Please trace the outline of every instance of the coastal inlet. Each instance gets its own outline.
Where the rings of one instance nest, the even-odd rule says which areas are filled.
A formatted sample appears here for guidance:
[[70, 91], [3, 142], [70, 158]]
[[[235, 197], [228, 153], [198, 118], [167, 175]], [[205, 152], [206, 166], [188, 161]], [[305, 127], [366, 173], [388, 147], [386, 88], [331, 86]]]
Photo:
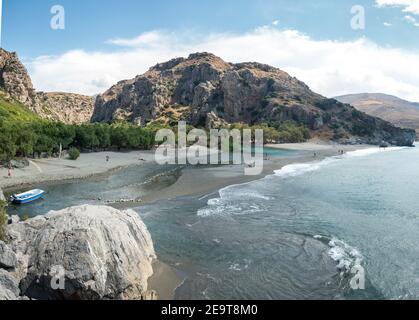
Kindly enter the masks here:
[[[372, 148], [324, 158], [322, 151], [317, 151], [318, 158], [306, 154], [304, 163], [295, 164], [293, 157], [283, 157], [267, 177], [243, 183], [230, 183], [228, 187], [219, 188], [205, 195], [169, 196], [132, 206], [142, 219], [150, 232], [158, 259], [170, 267], [184, 281], [175, 288], [174, 297], [178, 299], [408, 299], [419, 297], [417, 282], [411, 280], [419, 277], [415, 261], [419, 258], [417, 224], [419, 208], [416, 199], [419, 192], [417, 164], [418, 148], [396, 148], [384, 150]], [[135, 166], [104, 176], [72, 183], [60, 184], [51, 187], [54, 191], [46, 201], [11, 210], [26, 210], [43, 214], [55, 207], [73, 205], [64, 201], [88, 201], [97, 197], [118, 199], [138, 195], [141, 189], [146, 199], [150, 194], [167, 195], [167, 190], [192, 188], [200, 189], [202, 185], [210, 185], [232, 171], [218, 167], [183, 168], [181, 177], [170, 174], [157, 182], [143, 185], [147, 178], [159, 177], [162, 172], [173, 172], [173, 168], [159, 168]], [[352, 290], [349, 284], [351, 278], [350, 271], [356, 265], [366, 270], [366, 290]]]

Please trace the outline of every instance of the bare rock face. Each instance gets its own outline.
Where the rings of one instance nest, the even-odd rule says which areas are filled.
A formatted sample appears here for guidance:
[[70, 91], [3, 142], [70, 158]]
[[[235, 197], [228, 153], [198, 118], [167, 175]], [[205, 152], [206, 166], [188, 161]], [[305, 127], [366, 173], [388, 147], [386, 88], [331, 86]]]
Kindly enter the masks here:
[[36, 94], [34, 89], [30, 78], [25, 67], [20, 61], [16, 53], [11, 53], [4, 50], [0, 48], [0, 87], [4, 89], [5, 92], [17, 100], [24, 105], [31, 106], [35, 105], [36, 101]]
[[211, 112], [207, 114], [206, 127], [207, 129], [211, 129], [226, 128], [228, 125], [228, 123], [224, 120], [217, 116], [214, 112]]
[[[13, 274], [20, 282], [21, 295], [36, 299], [144, 299], [147, 295], [147, 281], [153, 272], [151, 262], [156, 257], [150, 235], [138, 214], [131, 210], [121, 211], [108, 207], [84, 205], [50, 213], [45, 216], [33, 218], [28, 221], [10, 225], [8, 232], [11, 240], [11, 246], [18, 256], [18, 266]], [[60, 283], [64, 283], [64, 288], [60, 287]]]
[[8, 272], [4, 270], [0, 269], [0, 301], [3, 300], [18, 300], [20, 292], [19, 288], [19, 284], [17, 280]]
[[93, 97], [69, 93], [50, 93], [38, 92], [36, 95], [36, 99], [37, 103], [34, 109], [35, 113], [45, 119], [63, 122], [69, 124], [81, 124], [90, 122], [94, 106], [94, 99]]
[[42, 118], [55, 121], [59, 121], [70, 124], [77, 124], [90, 122], [94, 106], [94, 98], [77, 94], [65, 93], [49, 93], [37, 92], [34, 88], [30, 77], [25, 67], [20, 61], [16, 53], [10, 53], [0, 48], [0, 88], [7, 96], [15, 99], [27, 107]]
[[7, 269], [13, 269], [18, 266], [17, 265], [17, 259], [15, 253], [2, 241], [0, 241], [0, 268]]
[[144, 125], [151, 122], [170, 124], [183, 120], [194, 126], [205, 127], [224, 126], [229, 123], [241, 123], [254, 124], [267, 123], [273, 125], [287, 121], [293, 121], [306, 126], [316, 135], [344, 142], [350, 139], [355, 139], [359, 142], [371, 142], [379, 144], [383, 141], [390, 143], [395, 142], [400, 145], [412, 145], [416, 137], [415, 131], [397, 128], [381, 120], [356, 111], [353, 107], [315, 93], [304, 83], [277, 68], [257, 63], [246, 63], [234, 64], [228, 63], [210, 53], [195, 53], [186, 58], [179, 58], [154, 66], [146, 73], [134, 79], [120, 82], [101, 95], [97, 97], [91, 122], [111, 122], [122, 120]]

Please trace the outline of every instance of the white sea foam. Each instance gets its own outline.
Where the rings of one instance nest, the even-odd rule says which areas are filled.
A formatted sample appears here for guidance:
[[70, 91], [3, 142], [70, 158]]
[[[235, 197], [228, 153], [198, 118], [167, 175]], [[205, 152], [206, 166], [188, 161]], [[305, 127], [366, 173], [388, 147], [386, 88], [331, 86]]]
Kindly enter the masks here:
[[339, 157], [331, 157], [325, 159], [321, 161], [309, 163], [301, 163], [293, 164], [285, 166], [279, 170], [274, 171], [274, 175], [280, 177], [286, 178], [287, 177], [292, 177], [300, 175], [306, 173], [316, 171], [325, 166], [328, 165], [333, 162], [338, 161]]
[[[228, 215], [233, 214], [237, 215], [257, 213], [263, 211], [263, 205], [257, 202], [250, 206], [248, 205], [243, 205], [243, 199], [246, 200], [251, 199], [272, 200], [272, 198], [266, 196], [252, 189], [246, 190], [244, 187], [253, 183], [251, 182], [247, 182], [242, 184], [228, 186], [219, 190], [220, 197], [218, 198], [209, 199], [206, 207], [199, 209], [197, 213], [198, 216], [205, 217], [216, 215]], [[288, 178], [298, 176], [307, 173], [316, 171], [335, 162], [350, 158], [368, 156], [378, 153], [398, 151], [406, 148], [403, 147], [392, 147], [383, 149], [377, 148], [367, 148], [349, 152], [343, 155], [329, 157], [317, 162], [292, 164], [285, 166], [279, 170], [274, 171], [274, 177]]]
[[228, 270], [233, 271], [239, 272], [245, 270], [247, 270], [252, 262], [251, 260], [247, 259], [243, 259], [243, 263], [233, 263], [229, 266]]
[[319, 240], [327, 240], [330, 248], [328, 254], [337, 264], [337, 269], [341, 272], [341, 276], [351, 273], [351, 269], [359, 270], [359, 267], [361, 267], [364, 260], [363, 255], [355, 248], [349, 245], [345, 242], [333, 236], [332, 239], [319, 235], [316, 235], [312, 238]]
[[[242, 199], [252, 199], [271, 200], [271, 198], [263, 195], [253, 190], [250, 191], [244, 190], [237, 191], [232, 185], [228, 187], [224, 188], [219, 191], [220, 197], [218, 198], [208, 199], [207, 206], [198, 210], [197, 214], [202, 217], [206, 217], [216, 215], [239, 215], [250, 214], [260, 212], [264, 210], [263, 206], [257, 203], [250, 205], [243, 204]], [[239, 187], [239, 185], [235, 185], [234, 187]]]
[[349, 245], [343, 241], [336, 238], [332, 238], [329, 243], [330, 249], [328, 253], [333, 260], [337, 262], [337, 266], [338, 270], [345, 274], [350, 273], [353, 267], [361, 267], [364, 259], [361, 253], [355, 248]]
[[398, 151], [408, 148], [409, 147], [390, 147], [385, 149], [381, 148], [369, 148], [357, 150], [349, 152], [348, 152], [343, 156], [344, 158], [359, 157], [371, 155], [379, 153]]
[[325, 160], [315, 162], [307, 163], [301, 163], [293, 164], [285, 166], [279, 170], [274, 171], [274, 175], [280, 177], [284, 178], [297, 176], [306, 173], [316, 171], [332, 163], [345, 159], [357, 157], [362, 157], [380, 153], [398, 151], [404, 149], [408, 147], [390, 147], [385, 149], [381, 149], [377, 147], [378, 148], [369, 148], [348, 152], [341, 156], [334, 156], [323, 159]]

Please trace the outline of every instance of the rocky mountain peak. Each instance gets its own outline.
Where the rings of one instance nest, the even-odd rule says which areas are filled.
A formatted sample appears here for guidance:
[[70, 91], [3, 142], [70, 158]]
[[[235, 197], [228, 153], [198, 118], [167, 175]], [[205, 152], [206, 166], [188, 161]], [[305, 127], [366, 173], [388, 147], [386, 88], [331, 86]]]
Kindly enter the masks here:
[[93, 112], [94, 102], [94, 98], [82, 95], [67, 93], [52, 93], [36, 92], [26, 68], [19, 59], [17, 53], [13, 52], [9, 52], [0, 48], [0, 90], [4, 92], [7, 98], [13, 98], [41, 117], [50, 120], [77, 124], [89, 122]]
[[177, 58], [158, 64], [142, 75], [130, 80], [121, 81], [96, 99], [92, 122], [112, 122], [121, 120], [143, 125], [150, 123], [175, 124], [182, 119], [195, 126], [209, 128], [236, 123], [258, 124], [265, 123], [274, 125], [289, 121], [307, 126], [312, 132], [313, 136], [320, 136], [325, 139], [374, 143], [380, 144], [383, 140], [394, 144], [411, 145], [416, 137], [414, 132], [397, 128], [386, 122], [356, 111], [352, 106], [341, 103], [333, 99], [328, 99], [312, 91], [306, 84], [278, 68], [255, 62], [250, 62], [234, 64], [226, 62], [212, 53], [193, 53], [186, 58]]
[[205, 52], [199, 53], [190, 54], [188, 58], [175, 58], [167, 62], [161, 63], [156, 65], [149, 70], [151, 72], [155, 71], [160, 72], [170, 71], [175, 72], [181, 72], [188, 68], [195, 68], [203, 66], [209, 66], [217, 71], [222, 72], [231, 69], [232, 65], [226, 62], [220, 58], [210, 53]]
[[24, 65], [19, 60], [17, 53], [13, 52], [8, 52], [0, 48], [0, 87], [8, 94], [20, 102], [30, 107], [34, 106], [36, 102], [36, 94], [30, 78]]

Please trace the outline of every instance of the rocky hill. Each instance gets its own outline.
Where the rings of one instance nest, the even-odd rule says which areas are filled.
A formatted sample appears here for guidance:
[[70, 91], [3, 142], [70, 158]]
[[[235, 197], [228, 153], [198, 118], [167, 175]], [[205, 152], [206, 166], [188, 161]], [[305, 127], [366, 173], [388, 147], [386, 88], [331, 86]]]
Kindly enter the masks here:
[[195, 53], [186, 58], [178, 58], [154, 66], [148, 72], [133, 79], [119, 82], [96, 99], [92, 122], [111, 122], [123, 120], [138, 124], [145, 125], [151, 122], [167, 123], [175, 123], [179, 120], [186, 120], [190, 125], [212, 127], [235, 123], [258, 124], [262, 123], [275, 124], [290, 120], [307, 126], [312, 132], [313, 136], [350, 143], [358, 142], [379, 144], [384, 141], [397, 145], [412, 145], [416, 137], [415, 131], [397, 128], [389, 123], [357, 111], [351, 106], [322, 96], [313, 92], [306, 84], [276, 68], [258, 63], [246, 63], [236, 64], [228, 63], [211, 53]]
[[80, 123], [89, 122], [93, 111], [94, 103], [94, 98], [81, 95], [65, 93], [50, 93], [36, 92], [26, 69], [19, 59], [16, 53], [10, 53], [0, 48], [0, 89], [6, 98], [12, 98], [26, 106], [32, 111], [41, 117], [46, 119], [68, 123]]
[[36, 103], [36, 92], [33, 87], [32, 82], [25, 67], [20, 61], [16, 53], [10, 53], [0, 48], [0, 87], [4, 92], [9, 94], [21, 103], [27, 106], [34, 106]]
[[37, 92], [37, 104], [33, 111], [43, 118], [55, 121], [60, 121], [69, 124], [78, 124], [90, 122], [94, 106], [94, 98], [82, 95], [69, 93], [51, 93]]
[[337, 97], [335, 98], [341, 102], [350, 104], [355, 107], [355, 108], [372, 116], [380, 118], [390, 122], [399, 127], [413, 129], [419, 134], [419, 103], [415, 103], [404, 100], [394, 96], [378, 93], [363, 93], [361, 94], [354, 94]]

